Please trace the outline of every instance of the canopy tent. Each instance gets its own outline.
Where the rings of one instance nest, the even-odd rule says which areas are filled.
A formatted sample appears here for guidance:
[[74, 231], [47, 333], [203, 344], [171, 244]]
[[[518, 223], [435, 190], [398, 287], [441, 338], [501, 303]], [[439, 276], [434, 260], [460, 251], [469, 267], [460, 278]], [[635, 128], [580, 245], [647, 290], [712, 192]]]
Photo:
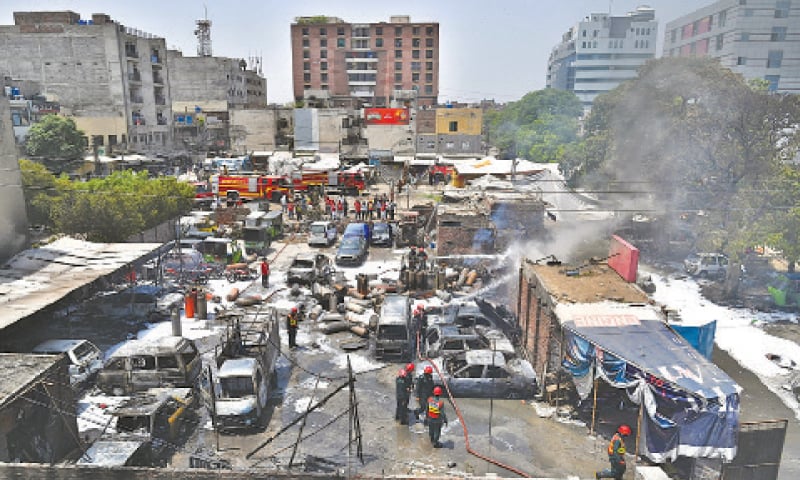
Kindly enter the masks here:
[[673, 461], [679, 456], [719, 458], [730, 462], [736, 455], [740, 388], [729, 376], [699, 353], [680, 335], [664, 322], [659, 310], [649, 305], [605, 303], [558, 304], [555, 311], [564, 331], [565, 353], [562, 365], [571, 372], [579, 395], [584, 399], [591, 393], [593, 380], [598, 378], [617, 388], [626, 389], [629, 399], [640, 405], [643, 412], [640, 432], [643, 440], [640, 452], [655, 462]]

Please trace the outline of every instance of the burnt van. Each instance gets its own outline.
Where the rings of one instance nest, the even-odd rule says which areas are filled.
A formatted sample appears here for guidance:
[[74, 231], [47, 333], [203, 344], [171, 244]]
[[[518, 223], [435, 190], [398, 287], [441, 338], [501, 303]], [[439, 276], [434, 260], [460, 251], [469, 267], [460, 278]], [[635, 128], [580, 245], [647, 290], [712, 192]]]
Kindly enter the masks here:
[[414, 352], [414, 339], [411, 325], [410, 302], [408, 296], [396, 294], [387, 294], [381, 306], [375, 336], [374, 350], [376, 359], [381, 360], [385, 359], [405, 362], [411, 360]]
[[201, 359], [193, 341], [179, 336], [167, 336], [155, 339], [131, 340], [122, 345], [107, 358], [97, 377], [98, 386], [105, 394], [124, 395], [157, 387], [194, 387], [201, 370]]

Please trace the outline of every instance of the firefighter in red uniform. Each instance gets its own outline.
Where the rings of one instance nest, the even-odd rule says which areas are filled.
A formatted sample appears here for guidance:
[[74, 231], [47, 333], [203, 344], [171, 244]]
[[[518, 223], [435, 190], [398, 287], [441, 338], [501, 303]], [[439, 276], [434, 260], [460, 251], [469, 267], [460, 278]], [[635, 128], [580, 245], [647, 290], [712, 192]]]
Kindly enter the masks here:
[[434, 448], [440, 448], [443, 446], [439, 441], [442, 424], [448, 425], [448, 421], [444, 409], [444, 402], [439, 398], [442, 392], [441, 387], [438, 386], [433, 389], [433, 396], [428, 398], [426, 416], [426, 420], [429, 431], [429, 437]]
[[631, 435], [631, 428], [627, 425], [621, 425], [610, 441], [607, 448], [607, 452], [610, 464], [610, 468], [594, 474], [596, 479], [605, 478], [613, 478], [617, 480], [622, 480], [624, 474], [626, 470], [625, 454], [626, 450], [623, 438]]
[[269, 286], [269, 280], [270, 268], [269, 264], [265, 258], [263, 258], [260, 266], [262, 286], [265, 288]]

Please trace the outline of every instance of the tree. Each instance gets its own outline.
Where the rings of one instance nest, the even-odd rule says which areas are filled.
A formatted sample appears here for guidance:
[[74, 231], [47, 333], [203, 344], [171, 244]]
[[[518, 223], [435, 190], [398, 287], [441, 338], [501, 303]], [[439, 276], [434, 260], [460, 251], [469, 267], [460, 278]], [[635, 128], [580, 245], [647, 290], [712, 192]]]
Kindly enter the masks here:
[[50, 215], [53, 198], [57, 196], [56, 183], [56, 179], [45, 166], [26, 159], [21, 159], [19, 163], [25, 200], [27, 214], [29, 221], [32, 225], [43, 225], [52, 226], [51, 214]]
[[528, 93], [520, 100], [509, 104], [501, 110], [487, 112], [484, 123], [491, 144], [499, 148], [503, 157], [509, 158], [520, 157], [542, 162], [553, 162], [558, 160], [563, 151], [564, 145], [576, 140], [578, 129], [577, 119], [583, 112], [579, 99], [572, 92], [548, 89]]
[[48, 115], [30, 128], [26, 144], [27, 153], [32, 156], [55, 160], [76, 160], [82, 158], [85, 151], [84, 132], [78, 130], [73, 119], [56, 115]]

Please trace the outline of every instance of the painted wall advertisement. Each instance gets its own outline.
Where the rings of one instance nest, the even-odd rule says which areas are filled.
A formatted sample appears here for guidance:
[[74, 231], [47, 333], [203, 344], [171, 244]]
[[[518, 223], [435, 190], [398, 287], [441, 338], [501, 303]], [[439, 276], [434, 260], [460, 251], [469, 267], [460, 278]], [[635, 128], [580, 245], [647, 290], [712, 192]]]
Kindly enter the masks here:
[[409, 113], [407, 108], [365, 108], [365, 121], [366, 125], [409, 125]]

